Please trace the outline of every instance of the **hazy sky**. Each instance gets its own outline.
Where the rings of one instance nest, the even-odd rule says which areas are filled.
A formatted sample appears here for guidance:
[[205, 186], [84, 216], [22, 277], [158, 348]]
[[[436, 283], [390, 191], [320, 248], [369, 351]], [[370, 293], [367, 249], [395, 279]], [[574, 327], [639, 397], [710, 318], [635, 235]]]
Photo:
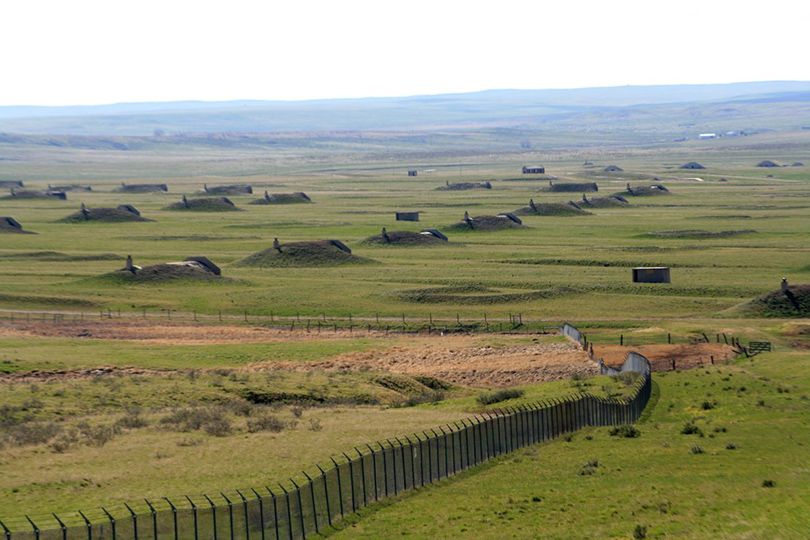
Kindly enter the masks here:
[[131, 2], [82, 0], [5, 0], [0, 11], [0, 105], [58, 105], [148, 101], [256, 99], [297, 99], [412, 95], [508, 88], [530, 89], [685, 83], [713, 83], [768, 80], [810, 80], [810, 64], [806, 58], [810, 4], [807, 0], [756, 2], [714, 0], [646, 1], [479, 1], [243, 0], [140, 0]]

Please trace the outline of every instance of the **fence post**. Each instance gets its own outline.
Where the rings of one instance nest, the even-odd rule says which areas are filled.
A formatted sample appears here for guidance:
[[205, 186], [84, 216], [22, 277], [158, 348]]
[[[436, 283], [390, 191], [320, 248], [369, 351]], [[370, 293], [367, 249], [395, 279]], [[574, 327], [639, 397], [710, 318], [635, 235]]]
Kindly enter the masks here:
[[363, 454], [355, 446], [355, 451], [357, 452], [360, 459], [361, 471], [362, 490], [363, 496], [363, 507], [367, 506], [366, 481], [365, 460]]
[[433, 483], [433, 479], [432, 456], [430, 440], [430, 437], [424, 430], [423, 433], [425, 435], [426, 439], [428, 454], [428, 476], [431, 484]]
[[[325, 471], [318, 465], [316, 463], [316, 467], [320, 470], [323, 481], [325, 497], [327, 516], [327, 522], [330, 527], [332, 526], [331, 510], [330, 507], [329, 496]], [[313, 494], [314, 492], [314, 483], [313, 485]]]
[[232, 503], [228, 497], [221, 491], [220, 494], [226, 502], [228, 509], [229, 516], [230, 540], [234, 540], [234, 529], [233, 508]]
[[279, 483], [279, 487], [281, 488], [284, 493], [286, 499], [287, 517], [288, 528], [289, 536], [289, 540], [294, 540], [293, 534], [293, 530], [291, 513], [291, 509], [289, 493], [284, 487], [284, 486]]
[[[133, 511], [131, 507], [124, 501], [124, 505], [130, 513], [133, 520], [133, 526], [134, 540], [138, 540], [137, 514]], [[57, 517], [57, 520], [63, 528], [63, 537], [67, 538], [66, 537], [66, 530], [63, 525], [61, 521]], [[55, 513], [53, 517], [56, 517]]]
[[[400, 449], [401, 460], [402, 468], [402, 491], [407, 491], [407, 479], [406, 470], [407, 470], [405, 462], [405, 447], [398, 437], [395, 437], [399, 445]], [[413, 484], [413, 478], [412, 481]]]
[[213, 532], [213, 536], [214, 540], [217, 540], [218, 536], [217, 518], [216, 513], [216, 506], [213, 502], [208, 495], [203, 495], [208, 502], [211, 508], [212, 512]]
[[347, 459], [349, 467], [350, 475], [350, 487], [352, 503], [352, 511], [354, 514], [357, 510], [356, 503], [355, 486], [353, 468], [353, 460], [343, 451], [343, 456]]
[[11, 540], [11, 532], [1, 520], [0, 523], [0, 527], [1, 525], [3, 529], [6, 537], [6, 540]]
[[[115, 540], [117, 536], [116, 535], [116, 522], [113, 516], [103, 507], [101, 509], [108, 518], [111, 524], [112, 538]], [[39, 530], [30, 519], [27, 515], [26, 517], [31, 523], [35, 530], [35, 536], [36, 540], [39, 540]]]
[[244, 517], [245, 527], [245, 536], [246, 540], [249, 540], [250, 534], [249, 529], [250, 531], [249, 518], [248, 513], [247, 500], [242, 493], [238, 490], [235, 491], [239, 495], [243, 502]]
[[377, 443], [380, 447], [382, 453], [383, 463], [383, 478], [385, 491], [385, 495], [386, 499], [389, 495], [388, 482], [388, 476], [387, 461], [385, 449], [383, 445], [378, 441]]
[[[301, 529], [302, 538], [306, 538], [306, 533], [302, 500], [301, 489], [294, 480], [291, 478], [289, 479], [295, 488], [297, 496], [299, 507], [299, 518]], [[290, 508], [289, 503], [289, 495], [288, 498], [288, 513]], [[292, 531], [292, 527], [290, 530]]]
[[[67, 528], [60, 518], [55, 514], [53, 514], [53, 518], [59, 523], [59, 526], [62, 530], [62, 540], [67, 540]], [[135, 539], [137, 540], [138, 536], [138, 527], [136, 523], [135, 528]], [[5, 529], [5, 526], [1, 521], [0, 523]], [[132, 509], [127, 506], [127, 507], [131, 513]], [[133, 513], [132, 518], [135, 519], [135, 515]]]
[[456, 449], [456, 442], [455, 433], [452, 428], [448, 423], [447, 425], [451, 444], [451, 448], [453, 471], [453, 475], [457, 474]]
[[338, 489], [340, 508], [340, 514], [342, 518], [345, 515], [344, 510], [343, 498], [341, 477], [340, 474], [340, 467], [338, 463], [330, 455], [330, 459], [335, 466], [337, 479]]
[[[250, 489], [256, 496], [259, 503], [260, 528], [261, 536], [262, 540], [265, 540], [265, 525], [264, 512], [263, 499], [261, 495], [253, 488]], [[196, 540], [196, 508], [195, 510], [195, 540]]]
[[198, 540], [198, 524], [197, 507], [188, 495], [186, 495], [186, 498], [190, 504], [192, 508], [193, 519], [194, 529], [194, 540]]
[[411, 488], [414, 489], [418, 486], [416, 486], [415, 465], [414, 466], [415, 457], [414, 447], [413, 443], [407, 435], [405, 438], [408, 441], [409, 445], [408, 444], [411, 466]]
[[379, 500], [378, 477], [377, 470], [377, 466], [376, 453], [369, 444], [366, 444], [370, 451], [372, 456], [373, 477], [374, 483], [374, 497], [375, 501]]
[[[316, 503], [314, 483], [312, 479], [306, 472], [302, 470], [302, 472], [309, 482], [310, 484], [310, 488], [311, 498], [313, 510], [313, 521], [315, 526], [316, 534], [320, 534], [320, 528], [318, 522], [317, 507]], [[303, 514], [303, 510], [301, 513]]]
[[[78, 512], [79, 514], [83, 519], [86, 525], [88, 534], [88, 540], [92, 540], [92, 524], [88, 518], [86, 516], [80, 509]], [[151, 503], [150, 505], [147, 500], [147, 505], [148, 503], [151, 509]], [[154, 514], [154, 509], [152, 508], [153, 516]], [[155, 535], [155, 539], [157, 539], [157, 535]]]
[[[386, 441], [389, 445], [391, 450], [391, 455], [393, 478], [393, 483], [394, 493], [395, 497], [398, 493], [397, 482], [397, 470], [396, 455], [395, 447], [390, 440], [386, 439]], [[385, 453], [385, 450], [382, 451]]]
[[274, 523], [275, 529], [276, 535], [275, 533], [276, 540], [280, 540], [280, 534], [278, 518], [277, 499], [276, 495], [272, 491], [269, 487], [265, 487], [270, 494], [273, 502], [273, 507]]

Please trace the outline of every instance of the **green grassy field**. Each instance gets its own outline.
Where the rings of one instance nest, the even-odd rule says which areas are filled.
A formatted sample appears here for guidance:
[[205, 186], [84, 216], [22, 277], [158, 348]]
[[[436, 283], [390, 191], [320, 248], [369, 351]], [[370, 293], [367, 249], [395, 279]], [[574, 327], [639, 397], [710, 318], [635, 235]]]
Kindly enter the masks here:
[[[87, 370], [103, 366], [149, 370], [145, 374], [1, 383], [0, 516], [51, 512], [192, 491], [215, 491], [282, 480], [353, 446], [458, 420], [481, 409], [475, 397], [486, 390], [452, 386], [439, 392], [411, 377], [377, 373], [241, 372], [243, 366], [260, 362], [326, 360], [342, 354], [413, 346], [419, 334], [328, 336], [312, 332], [305, 340], [250, 343], [182, 343], [5, 334], [4, 329], [61, 316], [80, 335], [84, 319], [146, 316], [155, 323], [180, 319], [250, 325], [324, 322], [346, 328], [350, 315], [356, 324], [406, 325], [412, 333], [430, 321], [492, 326], [476, 343], [483, 347], [559, 339], [541, 335], [499, 335], [495, 326], [520, 313], [519, 332], [547, 331], [562, 320], [576, 321], [594, 344], [683, 342], [708, 334], [774, 342], [777, 352], [729, 366], [655, 376], [660, 396], [638, 439], [616, 440], [599, 429], [520, 452], [454, 480], [369, 512], [339, 535], [382, 537], [391, 529], [417, 537], [630, 538], [636, 526], [648, 527], [647, 537], [803, 538], [799, 501], [807, 499], [807, 417], [809, 323], [785, 313], [752, 312], [745, 303], [778, 288], [783, 276], [792, 284], [810, 283], [810, 167], [756, 168], [759, 160], [810, 164], [810, 132], [804, 130], [716, 140], [631, 145], [619, 135], [604, 145], [581, 133], [546, 151], [479, 150], [496, 132], [438, 135], [421, 144], [410, 135], [292, 137], [290, 144], [193, 142], [169, 146], [146, 140], [129, 148], [60, 146], [19, 142], [3, 143], [0, 180], [22, 179], [31, 190], [68, 182], [93, 186], [93, 192], [69, 191], [68, 199], [0, 200], [0, 216], [12, 216], [37, 235], [0, 234], [0, 374], [20, 375], [39, 370]], [[599, 197], [624, 191], [626, 187], [663, 183], [671, 195], [629, 198], [628, 207], [592, 208], [583, 216], [522, 216], [524, 228], [493, 232], [449, 230], [465, 216], [490, 216], [538, 203], [578, 202], [582, 194], [543, 192], [549, 182], [597, 182]], [[239, 265], [240, 260], [273, 246], [274, 237], [283, 243], [339, 239], [370, 264], [331, 266], [312, 256], [312, 267]], [[128, 254], [142, 267], [206, 255], [222, 268], [223, 280], [134, 281], [118, 275]], [[242, 212], [177, 212], [166, 208], [204, 185], [251, 184], [254, 195], [228, 195]], [[436, 246], [396, 247], [363, 242], [387, 231], [434, 228], [446, 233], [450, 242]], [[89, 208], [134, 205], [149, 222], [64, 223], [84, 203]], [[530, 386], [516, 403], [563, 395], [579, 388], [569, 380]], [[631, 267], [671, 266], [672, 284], [633, 284]], [[313, 205], [252, 205], [266, 190], [271, 194], [304, 191]], [[169, 194], [126, 194], [113, 191], [122, 183], [168, 183]], [[491, 182], [492, 190], [439, 191], [447, 182]], [[520, 174], [520, 166], [541, 162], [549, 174], [535, 178]], [[395, 211], [420, 211], [420, 223], [395, 222]], [[679, 435], [688, 420], [695, 419], [706, 437]], [[277, 433], [250, 423], [269, 416], [279, 421]], [[598, 393], [620, 391], [601, 379], [587, 388]], [[595, 475], [579, 475], [583, 463], [599, 460]], [[251, 402], [246, 395], [271, 394], [272, 404]], [[706, 170], [679, 170], [688, 160], [701, 162]], [[625, 173], [602, 172], [611, 163]], [[539, 137], [532, 148], [551, 148]], [[178, 420], [187, 410], [196, 423]], [[688, 453], [697, 444], [705, 454]]]

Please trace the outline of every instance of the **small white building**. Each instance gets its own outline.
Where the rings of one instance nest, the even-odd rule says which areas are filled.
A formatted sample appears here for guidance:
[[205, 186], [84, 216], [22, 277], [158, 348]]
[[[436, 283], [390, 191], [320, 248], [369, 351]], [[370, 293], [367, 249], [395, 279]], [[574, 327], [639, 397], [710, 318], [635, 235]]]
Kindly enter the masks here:
[[703, 134], [699, 134], [699, 139], [702, 140], [709, 139], [713, 139], [717, 138], [717, 137], [716, 133], [701, 133]]

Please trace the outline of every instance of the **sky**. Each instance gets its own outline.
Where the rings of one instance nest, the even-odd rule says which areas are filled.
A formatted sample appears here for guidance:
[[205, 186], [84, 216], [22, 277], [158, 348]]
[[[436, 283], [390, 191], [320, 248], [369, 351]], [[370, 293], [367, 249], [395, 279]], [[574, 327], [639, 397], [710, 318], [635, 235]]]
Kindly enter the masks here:
[[719, 83], [776, 80], [810, 80], [810, 62], [805, 61], [810, 3], [805, 0], [772, 0], [768, 3], [715, 0], [669, 2], [624, 0], [604, 1], [562, 0], [558, 1], [352, 0], [216, 0], [140, 0], [133, 2], [82, 0], [7, 0], [0, 9], [0, 105], [83, 105], [129, 102], [254, 99], [285, 100], [454, 93], [491, 89], [536, 89], [639, 85]]

